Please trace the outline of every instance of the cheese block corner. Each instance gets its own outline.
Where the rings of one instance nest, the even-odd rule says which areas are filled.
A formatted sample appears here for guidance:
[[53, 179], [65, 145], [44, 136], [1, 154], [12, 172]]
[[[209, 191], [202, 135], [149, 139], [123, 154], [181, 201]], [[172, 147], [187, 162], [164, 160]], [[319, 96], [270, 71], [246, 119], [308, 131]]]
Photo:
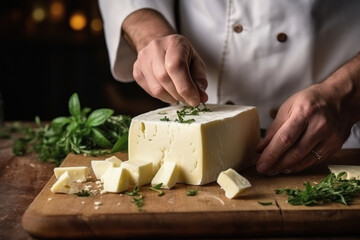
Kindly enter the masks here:
[[155, 172], [159, 169], [163, 162], [175, 162], [179, 168], [179, 177], [178, 182], [195, 185], [201, 185], [216, 181], [220, 172], [230, 168], [240, 171], [252, 165], [257, 161], [258, 155], [255, 150], [260, 138], [260, 134], [259, 119], [257, 109], [251, 106], [206, 104], [206, 106], [210, 111], [199, 112], [198, 115], [189, 115], [182, 117], [186, 120], [193, 119], [192, 123], [183, 123], [179, 121], [178, 113], [184, 109], [182, 105], [167, 107], [148, 112], [133, 118], [129, 130], [129, 161], [152, 161]]

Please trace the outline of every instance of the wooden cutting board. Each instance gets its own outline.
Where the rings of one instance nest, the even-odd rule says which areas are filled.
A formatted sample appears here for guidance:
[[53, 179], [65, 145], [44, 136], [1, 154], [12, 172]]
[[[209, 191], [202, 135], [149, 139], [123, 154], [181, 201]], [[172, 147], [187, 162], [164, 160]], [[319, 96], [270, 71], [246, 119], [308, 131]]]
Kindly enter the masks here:
[[[94, 196], [86, 197], [79, 197], [75, 195], [55, 194], [51, 193], [50, 189], [57, 179], [53, 176], [24, 214], [22, 221], [24, 229], [30, 234], [38, 238], [113, 237], [202, 237], [267, 236], [321, 234], [360, 234], [360, 200], [356, 199], [350, 207], [333, 203], [321, 206], [292, 206], [286, 202], [287, 196], [283, 194], [275, 195], [274, 189], [285, 187], [302, 188], [304, 181], [318, 182], [328, 174], [327, 165], [323, 164], [297, 175], [284, 175], [273, 177], [259, 175], [253, 167], [240, 173], [249, 180], [253, 186], [236, 199], [230, 200], [225, 197], [224, 193], [216, 183], [200, 186], [177, 184], [172, 190], [165, 190], [165, 196], [159, 197], [155, 192], [148, 190], [148, 186], [141, 187], [140, 191], [144, 196], [144, 202], [143, 211], [138, 211], [137, 207], [131, 202], [131, 197], [124, 194], [101, 194], [94, 175], [90, 170], [92, 178], [83, 185], [91, 185], [93, 190], [97, 192]], [[357, 164], [360, 159], [360, 150], [343, 150], [336, 154], [327, 164]], [[70, 154], [64, 161], [62, 166], [90, 166], [90, 161], [94, 159], [105, 159], [105, 157], [87, 157]], [[186, 191], [191, 189], [198, 189], [198, 194], [192, 197], [186, 196]], [[116, 154], [120, 159], [127, 159], [127, 154]], [[259, 200], [273, 203], [265, 206], [258, 203]], [[97, 207], [94, 202], [102, 202]]]

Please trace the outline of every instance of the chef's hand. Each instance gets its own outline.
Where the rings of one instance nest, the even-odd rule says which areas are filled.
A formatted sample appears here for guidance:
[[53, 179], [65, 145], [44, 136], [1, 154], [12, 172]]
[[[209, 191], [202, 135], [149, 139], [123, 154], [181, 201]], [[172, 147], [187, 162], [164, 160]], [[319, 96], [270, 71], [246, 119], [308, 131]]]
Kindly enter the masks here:
[[197, 106], [201, 102], [205, 103], [208, 99], [206, 92], [207, 85], [205, 65], [199, 55], [186, 38], [175, 33], [174, 31], [161, 14], [153, 10], [147, 9], [143, 9], [133, 13], [125, 20], [122, 28], [124, 36], [137, 52], [138, 56], [133, 68], [133, 75], [137, 83], [150, 95], [168, 103], [176, 103], [181, 102], [193, 106]]
[[257, 164], [257, 168], [258, 172], [270, 175], [275, 175], [281, 173], [296, 173], [305, 169], [326, 159], [340, 149], [350, 133], [352, 125], [360, 120], [360, 54], [346, 64], [326, 80], [321, 83], [313, 85], [297, 93], [291, 97], [281, 106], [273, 123], [267, 130], [265, 138], [258, 146], [258, 150], [262, 153]]

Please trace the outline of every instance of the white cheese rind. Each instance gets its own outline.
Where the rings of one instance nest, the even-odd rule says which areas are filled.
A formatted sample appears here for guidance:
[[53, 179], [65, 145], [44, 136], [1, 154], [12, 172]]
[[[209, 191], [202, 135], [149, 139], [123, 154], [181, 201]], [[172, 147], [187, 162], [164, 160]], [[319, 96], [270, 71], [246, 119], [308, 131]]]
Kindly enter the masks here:
[[119, 193], [127, 190], [128, 189], [130, 177], [126, 171], [126, 170], [121, 167], [116, 167], [110, 166], [106, 171], [102, 177], [102, 179], [104, 183], [104, 191], [108, 192]]
[[227, 170], [220, 173], [218, 177], [217, 182], [225, 192], [225, 196], [230, 199], [234, 198], [236, 197], [246, 189], [250, 187], [251, 187], [251, 185], [249, 181], [234, 170], [230, 168], [230, 169]]
[[51, 188], [51, 192], [56, 193], [74, 194], [79, 192], [79, 190], [77, 186], [71, 178], [68, 172], [66, 170], [58, 179]]
[[60, 167], [54, 168], [54, 173], [57, 179], [58, 178], [65, 172], [68, 172], [68, 174], [71, 180], [76, 181], [80, 181], [84, 182], [87, 181], [88, 173], [88, 167], [84, 166], [80, 166], [76, 167]]
[[[159, 169], [163, 162], [176, 162], [180, 170], [179, 178], [179, 182], [196, 185], [206, 184], [216, 180], [220, 172], [229, 168], [233, 168], [239, 171], [254, 164], [259, 156], [255, 150], [260, 138], [259, 120], [257, 111], [255, 107], [251, 107], [231, 105], [212, 105], [210, 104], [206, 106], [211, 109], [211, 112], [202, 112], [197, 116], [189, 116], [184, 119], [192, 118], [196, 121], [190, 124], [176, 122], [174, 121], [177, 117], [176, 111], [182, 109], [182, 106], [169, 107], [146, 113], [133, 118], [131, 124], [129, 132], [129, 161], [137, 160], [150, 161], [153, 163], [155, 173]], [[169, 117], [170, 121], [160, 121], [165, 116]]]
[[154, 176], [153, 170], [153, 166], [151, 162], [139, 161], [135, 161], [131, 162], [127, 161], [122, 163], [122, 167], [126, 170], [130, 177], [130, 183], [131, 185], [142, 186], [150, 183], [151, 181]]
[[339, 173], [344, 172], [345, 172], [345, 175], [342, 176], [342, 180], [343, 179], [349, 180], [354, 178], [358, 180], [360, 180], [360, 166], [352, 165], [329, 165], [328, 167], [330, 171], [336, 175], [336, 177]]
[[162, 184], [161, 188], [170, 189], [175, 185], [178, 179], [179, 174], [179, 170], [175, 162], [164, 162], [158, 171], [155, 175], [151, 182], [151, 186], [155, 186], [161, 183], [163, 183]]

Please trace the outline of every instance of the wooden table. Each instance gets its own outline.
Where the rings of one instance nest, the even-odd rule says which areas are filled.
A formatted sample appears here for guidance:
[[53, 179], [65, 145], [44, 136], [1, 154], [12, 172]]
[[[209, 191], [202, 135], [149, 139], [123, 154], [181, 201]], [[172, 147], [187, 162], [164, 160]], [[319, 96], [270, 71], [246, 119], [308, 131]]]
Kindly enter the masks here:
[[[37, 156], [33, 154], [23, 157], [17, 157], [12, 154], [12, 139], [0, 139], [0, 199], [1, 203], [0, 208], [0, 239], [34, 239], [23, 230], [21, 223], [21, 218], [26, 209], [35, 198], [51, 177], [53, 173], [54, 164], [42, 163]], [[360, 150], [342, 150], [335, 155], [332, 159], [334, 161], [339, 158], [347, 158], [351, 159], [358, 158], [360, 162]], [[312, 238], [314, 239], [359, 239], [360, 235], [346, 235], [342, 234], [334, 234], [330, 236], [318, 236]], [[272, 236], [268, 239], [302, 239], [301, 237], [295, 236]], [[331, 228], [331, 221], [329, 221], [329, 228]]]

